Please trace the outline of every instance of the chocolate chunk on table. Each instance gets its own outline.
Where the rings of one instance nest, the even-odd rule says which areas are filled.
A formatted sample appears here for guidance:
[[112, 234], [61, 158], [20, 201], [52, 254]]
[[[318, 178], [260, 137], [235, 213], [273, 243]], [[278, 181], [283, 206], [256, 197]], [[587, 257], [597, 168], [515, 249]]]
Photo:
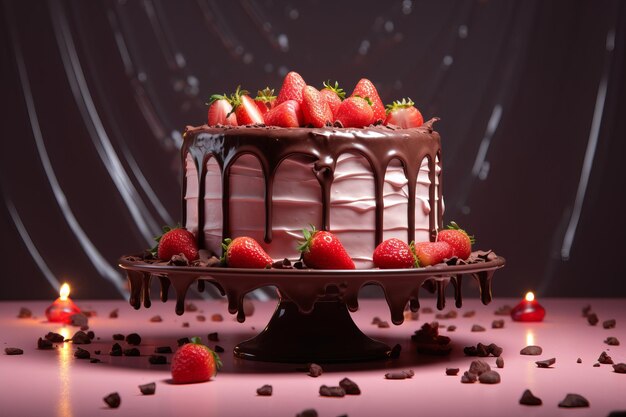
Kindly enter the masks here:
[[473, 324], [475, 325], [472, 325], [471, 330], [473, 332], [483, 332], [487, 330], [482, 326], [477, 324]]
[[330, 386], [322, 385], [319, 389], [319, 395], [321, 396], [332, 397], [344, 397], [346, 394], [345, 390], [342, 387], [338, 386]]
[[476, 374], [471, 373], [467, 371], [465, 371], [461, 378], [461, 383], [474, 383], [477, 381], [478, 377]]
[[76, 357], [78, 359], [90, 359], [91, 356], [89, 351], [86, 350], [79, 347], [78, 347], [76, 351], [74, 353], [74, 357]]
[[121, 398], [117, 392], [115, 392], [110, 394], [103, 398], [104, 402], [111, 408], [117, 408], [120, 406], [121, 402]]
[[37, 342], [37, 349], [42, 350], [49, 350], [53, 348], [53, 346], [52, 342], [46, 339], [40, 338], [39, 338]]
[[595, 326], [598, 322], [599, 320], [596, 314], [595, 313], [591, 313], [587, 315], [587, 320], [590, 325]]
[[626, 363], [613, 364], [614, 372], [624, 374], [626, 374]]
[[314, 377], [319, 377], [321, 374], [322, 376], [323, 371], [322, 367], [320, 365], [313, 363], [312, 362], [309, 366], [308, 373], [309, 376]]
[[4, 349], [6, 355], [21, 355], [24, 353], [22, 349], [14, 347], [8, 347]]
[[504, 368], [504, 361], [502, 357], [500, 355], [496, 360], [496, 364], [497, 368]]
[[566, 408], [590, 407], [589, 401], [581, 395], [572, 393], [568, 393], [564, 399], [558, 404], [559, 407]]
[[28, 318], [32, 318], [32, 312], [30, 309], [23, 307], [21, 307], [18, 313], [17, 318], [23, 319]]
[[150, 318], [150, 322], [162, 322], [163, 320], [161, 316], [159, 315], [155, 315]]
[[612, 364], [614, 363], [612, 359], [606, 352], [607, 351], [603, 351], [600, 355], [598, 359], [598, 362], [602, 364]]
[[127, 335], [125, 339], [128, 344], [133, 345], [140, 345], [142, 340], [140, 335], [137, 333], [132, 333], [128, 335]]
[[273, 387], [270, 385], [268, 385], [266, 384], [256, 390], [258, 396], [271, 396], [273, 392]]
[[156, 387], [156, 383], [152, 382], [152, 383], [143, 384], [138, 386], [140, 390], [140, 392], [144, 395], [154, 395], [155, 393]]
[[456, 376], [458, 373], [460, 369], [458, 368], [446, 368], [446, 375], [451, 376]]
[[500, 329], [504, 327], [505, 323], [503, 319], [499, 319], [497, 320], [493, 320], [492, 322], [492, 326], [490, 326], [494, 329]]
[[485, 384], [496, 384], [501, 382], [501, 379], [499, 373], [495, 371], [490, 370], [482, 373], [478, 377], [479, 382]]
[[339, 386], [344, 390], [347, 395], [360, 395], [361, 393], [360, 389], [357, 384], [348, 378], [344, 378], [339, 382]]
[[114, 343], [109, 353], [111, 357], [112, 356], [122, 356], [123, 352], [121, 345], [118, 343]]
[[603, 321], [602, 325], [604, 329], [610, 329], [615, 328], [616, 324], [616, 320], [614, 319], [611, 319]]
[[615, 337], [608, 337], [604, 340], [604, 344], [605, 343], [612, 346], [616, 346], [620, 345], [620, 344], [619, 340]]
[[73, 344], [90, 344], [92, 339], [90, 338], [88, 334], [81, 330], [79, 330], [73, 335], [71, 339]]
[[520, 352], [521, 355], [541, 355], [542, 353], [542, 348], [539, 346], [531, 345], [523, 348]]
[[63, 343], [65, 340], [64, 336], [58, 333], [50, 332], [49, 332], [44, 336], [46, 340], [48, 340], [53, 343]]
[[542, 405], [542, 400], [534, 395], [533, 394], [529, 389], [526, 389], [523, 393], [521, 399], [520, 397], [519, 403], [523, 405], [535, 406]]
[[296, 415], [296, 417], [318, 417], [318, 414], [316, 410], [314, 409], [306, 409]]
[[208, 340], [211, 341], [219, 341], [219, 337], [218, 332], [213, 332], [208, 334]]
[[403, 370], [401, 371], [396, 371], [390, 372], [385, 374], [385, 378], [388, 379], [404, 379], [411, 378], [415, 375], [413, 370]]
[[539, 368], [548, 368], [552, 366], [556, 361], [556, 358], [551, 358], [549, 359], [538, 361], [535, 362]]

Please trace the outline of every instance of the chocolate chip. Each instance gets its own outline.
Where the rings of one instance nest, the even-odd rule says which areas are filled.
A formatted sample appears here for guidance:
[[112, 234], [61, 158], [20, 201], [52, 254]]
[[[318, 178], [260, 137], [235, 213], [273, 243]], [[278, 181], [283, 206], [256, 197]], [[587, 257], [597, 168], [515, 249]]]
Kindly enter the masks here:
[[318, 417], [318, 414], [316, 410], [314, 409], [306, 409], [296, 415], [296, 417]]
[[118, 343], [114, 343], [112, 346], [110, 353], [109, 351], [110, 356], [122, 356], [123, 352], [121, 345]]
[[22, 349], [13, 347], [9, 347], [5, 348], [5, 354], [8, 355], [21, 355], [24, 353]]
[[331, 397], [344, 397], [346, 394], [345, 390], [342, 387], [338, 386], [332, 386], [330, 387], [325, 385], [321, 385], [319, 389], [319, 394], [320, 396]]
[[582, 363], [582, 359], [580, 358], [578, 358], [576, 362], [578, 363]]
[[446, 336], [442, 336], [438, 334], [439, 325], [437, 321], [432, 323], [424, 323], [420, 330], [415, 331], [411, 338], [411, 340], [417, 344], [417, 352], [423, 354], [440, 356], [449, 354], [451, 350], [450, 342], [450, 338]]
[[122, 334], [113, 334], [112, 338], [114, 339], [112, 340], [116, 340], [120, 341], [125, 339], [125, 336]]
[[271, 396], [273, 392], [273, 387], [270, 385], [263, 385], [263, 386], [257, 389], [256, 391], [258, 396]]
[[205, 322], [206, 321], [206, 317], [203, 315], [197, 315], [196, 317], [197, 321], [201, 322]]
[[88, 318], [85, 314], [81, 313], [75, 313], [77, 314], [72, 314], [70, 317], [70, 324], [73, 326], [80, 327], [87, 326], [88, 324]]
[[215, 345], [214, 351], [217, 353], [221, 353], [225, 351], [223, 347], [219, 345]]
[[142, 340], [140, 335], [136, 333], [132, 333], [128, 335], [127, 335], [125, 339], [128, 344], [137, 346], [141, 344], [141, 340]]
[[471, 362], [468, 372], [479, 376], [483, 373], [491, 370], [490, 365], [483, 361], [479, 360], [475, 360]]
[[539, 398], [533, 395], [533, 393], [528, 389], [526, 389], [523, 393], [521, 399], [520, 397], [519, 403], [523, 405], [535, 406], [542, 405], [542, 400]]
[[596, 363], [598, 362], [594, 363], [593, 367], [600, 367], [601, 366], [600, 363]]
[[414, 371], [410, 370], [404, 370], [400, 371], [397, 371], [386, 373], [385, 376], [386, 379], [403, 379], [412, 378], [414, 375]]
[[622, 373], [622, 374], [626, 373], [626, 363], [613, 364], [614, 372], [618, 373]]
[[277, 269], [293, 269], [293, 265], [292, 267], [291, 262], [288, 258], [284, 258], [284, 259], [280, 261], [276, 261], [272, 263], [272, 268]]
[[504, 305], [500, 307], [498, 307], [494, 313], [496, 315], [502, 316], [506, 316], [510, 315], [512, 308], [512, 307], [508, 305]]
[[313, 363], [312, 362], [309, 366], [309, 376], [314, 377], [319, 377], [321, 374], [322, 376], [323, 371], [322, 367], [320, 365]]
[[159, 315], [155, 315], [150, 318], [150, 322], [162, 322], [163, 320], [161, 316]]
[[431, 314], [433, 313], [433, 309], [429, 307], [425, 307], [420, 309], [420, 312], [424, 314]]
[[388, 322], [386, 321], [381, 321], [378, 323], [378, 327], [381, 328], [389, 328], [390, 326]]
[[455, 331], [457, 327], [455, 326], [457, 325], [451, 325], [447, 327], [447, 331], [451, 331], [449, 332]]
[[339, 382], [339, 386], [345, 391], [346, 395], [360, 395], [361, 393], [360, 389], [356, 383], [346, 377]]
[[478, 379], [480, 383], [489, 384], [496, 384], [501, 382], [500, 374], [495, 371], [487, 371], [479, 375]]
[[598, 362], [602, 364], [612, 364], [614, 363], [612, 359], [606, 352], [607, 351], [603, 351], [600, 355], [598, 359]]
[[596, 314], [595, 313], [591, 313], [587, 315], [587, 320], [590, 325], [595, 326], [598, 322], [599, 320]]
[[460, 370], [459, 368], [446, 368], [446, 375], [451, 376], [456, 376]]
[[188, 337], [184, 337], [177, 340], [177, 343], [179, 347], [189, 343], [191, 343], [191, 341]]
[[186, 256], [182, 253], [174, 255], [173, 255], [167, 263], [167, 265], [178, 266], [189, 266], [189, 261]]
[[224, 321], [223, 320], [223, 316], [221, 314], [217, 313], [211, 316], [211, 321], [218, 322]]
[[608, 329], [615, 328], [616, 324], [616, 320], [614, 319], [609, 319], [611, 320], [607, 320], [603, 321], [602, 325], [604, 329]]
[[138, 386], [140, 390], [140, 392], [144, 395], [154, 395], [155, 393], [156, 387], [156, 383], [152, 382], [152, 383], [143, 384]]
[[493, 320], [492, 323], [491, 327], [494, 329], [499, 329], [503, 328], [505, 323], [503, 319], [499, 319], [497, 320]]
[[165, 356], [161, 355], [150, 355], [149, 359], [148, 359], [150, 364], [155, 365], [162, 365], [167, 364], [167, 359]]
[[548, 368], [552, 366], [556, 361], [556, 358], [550, 358], [550, 359], [538, 361], [535, 362], [538, 367], [541, 368]]
[[73, 335], [71, 339], [74, 345], [75, 344], [90, 344], [91, 342], [91, 338], [84, 331], [80, 330], [81, 331], [78, 331]]
[[23, 307], [21, 307], [18, 313], [17, 318], [23, 319], [28, 318], [32, 318], [32, 312], [30, 309]]
[[588, 316], [592, 309], [591, 305], [587, 305], [582, 308], [582, 315], [583, 317], [587, 317]]
[[463, 313], [462, 317], [466, 318], [470, 318], [474, 316], [475, 316], [476, 312], [473, 310], [471, 310], [464, 313]]
[[612, 346], [616, 346], [620, 345], [620, 344], [619, 340], [615, 337], [607, 337], [607, 339], [603, 342], [605, 343]]
[[79, 347], [78, 347], [74, 354], [74, 358], [75, 357], [78, 359], [90, 359], [91, 356], [89, 351], [86, 350]]
[[104, 402], [111, 408], [117, 408], [120, 406], [121, 400], [120, 395], [116, 392], [110, 394], [103, 398]]
[[163, 354], [168, 353], [172, 353], [172, 350], [170, 346], [158, 346], [160, 347], [156, 347], [154, 351], [156, 353]]
[[529, 345], [531, 346], [527, 346], [520, 351], [521, 356], [522, 355], [541, 355], [543, 349], [539, 346]]
[[185, 311], [190, 312], [194, 312], [198, 311], [198, 307], [192, 302], [189, 302], [185, 304]]
[[559, 402], [558, 406], [564, 408], [569, 408], [588, 407], [590, 406], [589, 401], [581, 395], [577, 394], [568, 393], [564, 399], [560, 402]]
[[293, 265], [294, 268], [297, 269], [304, 269], [304, 265], [302, 261], [296, 261]]
[[90, 361], [90, 363], [101, 363], [102, 361], [100, 359], [96, 358], [91, 358]]
[[112, 310], [109, 314], [109, 318], [113, 319], [117, 319], [119, 316], [119, 309], [115, 308], [117, 309]]
[[395, 359], [399, 358], [401, 352], [401, 348], [402, 349], [400, 344], [395, 344], [389, 353], [389, 357], [393, 359]]
[[471, 331], [474, 332], [482, 332], [486, 330], [483, 326], [475, 324], [471, 327]]
[[496, 364], [497, 368], [503, 368], [504, 366], [504, 361], [502, 357], [500, 355], [496, 360]]
[[45, 339], [39, 338], [37, 344], [37, 349], [44, 350], [48, 350], [53, 348], [53, 345], [51, 341]]
[[124, 356], [140, 356], [140, 352], [138, 348], [127, 348], [129, 349], [124, 349], [123, 352]]
[[49, 332], [43, 337], [53, 343], [61, 343], [65, 341], [64, 336], [58, 333], [50, 332]]
[[465, 371], [461, 378], [461, 383], [474, 383], [476, 382], [478, 378], [477, 375], [474, 374], [467, 371]]

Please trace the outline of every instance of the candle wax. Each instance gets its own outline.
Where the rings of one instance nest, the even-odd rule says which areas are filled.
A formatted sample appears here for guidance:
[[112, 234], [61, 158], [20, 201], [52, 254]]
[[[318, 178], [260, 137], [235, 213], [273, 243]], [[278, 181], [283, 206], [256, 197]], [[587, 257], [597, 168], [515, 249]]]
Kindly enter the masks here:
[[45, 314], [49, 322], [59, 322], [69, 324], [71, 321], [71, 315], [77, 314], [81, 312], [79, 308], [75, 304], [70, 298], [65, 299], [57, 298], [46, 310]]
[[511, 316], [514, 321], [535, 322], [542, 321], [545, 316], [545, 309], [535, 300], [530, 301], [524, 300], [513, 308], [511, 312]]

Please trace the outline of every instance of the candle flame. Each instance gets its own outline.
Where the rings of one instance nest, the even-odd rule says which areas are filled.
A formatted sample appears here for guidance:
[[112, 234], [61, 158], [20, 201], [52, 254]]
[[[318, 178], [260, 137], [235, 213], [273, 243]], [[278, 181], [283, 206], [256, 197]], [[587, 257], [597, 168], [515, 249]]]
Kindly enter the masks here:
[[534, 293], [529, 291], [529, 292], [526, 293], [525, 298], [526, 301], [530, 302], [534, 301], [535, 298]]
[[70, 288], [69, 284], [65, 283], [63, 283], [63, 284], [60, 288], [60, 299], [63, 301], [67, 300], [69, 296], [70, 292]]

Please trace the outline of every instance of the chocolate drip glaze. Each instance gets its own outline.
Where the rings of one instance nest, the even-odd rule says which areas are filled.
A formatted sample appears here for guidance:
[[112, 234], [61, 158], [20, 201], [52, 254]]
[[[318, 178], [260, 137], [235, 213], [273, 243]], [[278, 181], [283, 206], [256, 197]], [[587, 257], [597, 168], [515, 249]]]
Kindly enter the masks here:
[[[184, 166], [188, 153], [194, 159], [199, 177], [198, 217], [199, 221], [198, 240], [200, 247], [204, 247], [203, 231], [204, 213], [204, 192], [208, 161], [213, 158], [218, 162], [222, 175], [222, 193], [223, 237], [231, 237], [230, 204], [230, 169], [240, 156], [248, 154], [255, 156], [260, 163], [265, 181], [265, 242], [272, 242], [272, 228], [273, 190], [275, 175], [281, 161], [294, 156], [307, 156], [314, 159], [313, 171], [320, 185], [322, 208], [322, 228], [328, 231], [330, 224], [330, 193], [337, 161], [340, 155], [346, 153], [359, 154], [368, 161], [374, 178], [375, 196], [375, 234], [376, 246], [382, 241], [384, 213], [383, 189], [385, 173], [390, 162], [394, 159], [401, 161], [408, 184], [408, 228], [407, 241], [415, 241], [415, 189], [418, 175], [423, 159], [427, 157], [430, 183], [429, 192], [429, 228], [432, 239], [442, 224], [441, 177], [437, 178], [436, 165], [441, 165], [441, 138], [432, 128], [436, 118], [430, 120], [420, 127], [411, 129], [395, 129], [384, 126], [375, 126], [362, 129], [325, 127], [321, 128], [284, 128], [259, 126], [239, 127], [186, 127], [181, 155]], [[183, 224], [187, 224], [185, 202], [183, 198]], [[186, 182], [183, 176], [183, 197], [186, 191]]]

